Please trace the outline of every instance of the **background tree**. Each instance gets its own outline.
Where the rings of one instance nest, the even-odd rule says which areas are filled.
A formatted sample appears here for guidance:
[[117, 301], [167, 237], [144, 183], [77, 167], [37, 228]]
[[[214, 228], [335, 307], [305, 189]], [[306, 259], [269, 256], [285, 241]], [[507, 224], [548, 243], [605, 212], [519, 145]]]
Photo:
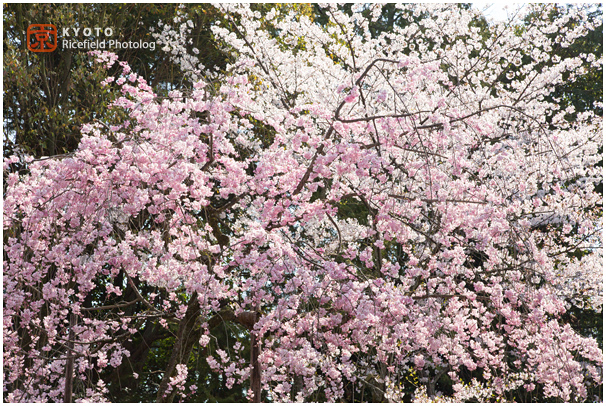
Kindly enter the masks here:
[[[4, 44], [4, 156], [10, 156], [16, 151], [23, 151], [37, 157], [54, 155], [74, 151], [80, 139], [80, 126], [93, 120], [109, 121], [113, 113], [108, 107], [111, 97], [97, 85], [104, 77], [105, 73], [93, 64], [85, 50], [62, 49], [62, 28], [87, 27], [113, 28], [113, 40], [155, 42], [151, 30], [162, 21], [171, 21], [176, 16], [179, 5], [140, 4], [120, 5], [93, 4], [4, 4], [3, 40]], [[183, 81], [182, 75], [167, 54], [158, 50], [142, 49], [120, 49], [115, 50], [120, 60], [128, 62], [132, 69], [143, 77], [160, 92], [169, 90]], [[223, 60], [211, 41], [209, 27], [218, 17], [213, 6], [189, 6], [189, 13], [196, 23], [196, 30], [190, 35], [196, 46], [204, 50], [204, 63], [209, 67], [222, 66]], [[57, 51], [50, 53], [33, 53], [25, 47], [26, 29], [30, 23], [48, 22], [55, 24], [58, 28], [60, 35]], [[81, 32], [75, 39], [86, 40]]]

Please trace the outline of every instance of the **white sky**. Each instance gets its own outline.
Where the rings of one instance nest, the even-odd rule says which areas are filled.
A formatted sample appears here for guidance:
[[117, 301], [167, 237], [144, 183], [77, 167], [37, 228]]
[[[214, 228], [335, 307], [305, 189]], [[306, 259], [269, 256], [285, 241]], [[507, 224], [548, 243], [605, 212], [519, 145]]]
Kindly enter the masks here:
[[522, 7], [524, 6], [524, 3], [508, 2], [500, 2], [480, 1], [478, 2], [472, 2], [473, 7], [483, 12], [488, 20], [500, 21], [504, 21], [510, 16]]

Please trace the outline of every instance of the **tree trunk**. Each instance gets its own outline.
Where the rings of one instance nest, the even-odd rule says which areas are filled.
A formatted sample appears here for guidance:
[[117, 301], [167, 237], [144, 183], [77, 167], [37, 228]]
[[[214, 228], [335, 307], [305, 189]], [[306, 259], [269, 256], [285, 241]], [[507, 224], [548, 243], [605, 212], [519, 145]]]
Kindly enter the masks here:
[[259, 345], [257, 337], [255, 333], [251, 331], [250, 335], [251, 339], [251, 364], [252, 368], [251, 379], [251, 388], [253, 392], [253, 403], [261, 403], [261, 373], [259, 364], [258, 360], [259, 354]]
[[197, 297], [197, 293], [194, 293], [189, 301], [186, 313], [180, 323], [174, 347], [158, 391], [156, 402], [161, 403], [172, 403], [175, 395], [174, 389], [168, 390], [168, 385], [173, 374], [178, 364], [186, 364], [191, 352], [193, 346], [199, 336], [199, 331], [195, 331], [197, 321], [199, 316], [200, 306]]
[[375, 403], [383, 403], [385, 400], [385, 378], [387, 375], [387, 368], [384, 362], [379, 362], [378, 369], [378, 379], [373, 379], [373, 386], [371, 386], [372, 402]]
[[436, 385], [441, 376], [447, 371], [447, 368], [437, 371], [436, 375], [431, 379], [429, 381], [427, 385], [427, 394], [429, 398], [433, 399], [436, 395]]
[[74, 360], [74, 356], [73, 351], [75, 335], [74, 331], [74, 327], [77, 322], [77, 315], [71, 313], [70, 316], [68, 342], [68, 350], [65, 371], [64, 403], [72, 403], [73, 383]]
[[296, 402], [296, 398], [298, 393], [302, 391], [303, 387], [303, 377], [300, 375], [295, 375], [293, 379], [293, 385], [291, 391], [291, 400], [292, 402]]

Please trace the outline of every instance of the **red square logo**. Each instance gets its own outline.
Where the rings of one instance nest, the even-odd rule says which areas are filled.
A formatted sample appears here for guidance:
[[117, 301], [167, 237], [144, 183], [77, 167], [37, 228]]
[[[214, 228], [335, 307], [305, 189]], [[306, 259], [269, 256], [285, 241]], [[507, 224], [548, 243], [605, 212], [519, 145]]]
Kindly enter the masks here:
[[53, 52], [57, 47], [58, 38], [57, 37], [57, 29], [55, 25], [51, 24], [30, 24], [27, 29], [27, 48], [33, 52]]

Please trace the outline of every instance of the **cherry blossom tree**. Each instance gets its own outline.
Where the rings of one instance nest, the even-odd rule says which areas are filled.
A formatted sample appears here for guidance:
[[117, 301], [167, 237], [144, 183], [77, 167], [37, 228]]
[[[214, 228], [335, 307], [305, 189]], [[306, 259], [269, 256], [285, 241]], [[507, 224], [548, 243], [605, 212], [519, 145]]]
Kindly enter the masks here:
[[[121, 76], [106, 78], [103, 84], [122, 91], [114, 103], [116, 123], [92, 122], [82, 128], [82, 141], [75, 153], [46, 158], [12, 157], [5, 160], [5, 172], [20, 160], [24, 170], [7, 174], [4, 208], [4, 381], [6, 401], [104, 401], [108, 371], [130, 371], [136, 381], [138, 374], [129, 363], [135, 337], [154, 325], [174, 337], [174, 347], [162, 370], [156, 401], [184, 399], [197, 389], [190, 384], [188, 362], [194, 348], [210, 348], [215, 326], [235, 322], [246, 332], [228, 348], [207, 352], [206, 362], [231, 385], [246, 383], [251, 400], [399, 401], [411, 392], [405, 382], [413, 374], [418, 380], [415, 399], [512, 399], [512, 392], [567, 401], [586, 399], [588, 387], [602, 383], [602, 353], [595, 339], [581, 336], [561, 319], [569, 307], [602, 309], [601, 196], [594, 191], [602, 176], [597, 166], [603, 121], [591, 112], [579, 112], [572, 123], [549, 96], [555, 87], [584, 73], [584, 62], [601, 69], [601, 58], [588, 54], [563, 59], [552, 56], [555, 45], [566, 48], [602, 22], [590, 19], [582, 8], [572, 8], [554, 22], [547, 18], [550, 5], [532, 5], [535, 18], [523, 26], [509, 22], [492, 25], [485, 34], [472, 24], [477, 14], [454, 5], [397, 5], [410, 23], [373, 37], [368, 25], [380, 17], [380, 6], [354, 9], [351, 16], [328, 4], [324, 8], [331, 21], [323, 27], [284, 9], [262, 15], [246, 6], [221, 6], [226, 19], [213, 28], [216, 39], [233, 58], [224, 72], [209, 71], [195, 60], [199, 50], [187, 48], [188, 21], [162, 26], [157, 39], [190, 77], [193, 87], [161, 97], [123, 62]], [[97, 52], [94, 59], [108, 68], [118, 63], [115, 54]], [[250, 356], [245, 356], [243, 341], [249, 343]]]

